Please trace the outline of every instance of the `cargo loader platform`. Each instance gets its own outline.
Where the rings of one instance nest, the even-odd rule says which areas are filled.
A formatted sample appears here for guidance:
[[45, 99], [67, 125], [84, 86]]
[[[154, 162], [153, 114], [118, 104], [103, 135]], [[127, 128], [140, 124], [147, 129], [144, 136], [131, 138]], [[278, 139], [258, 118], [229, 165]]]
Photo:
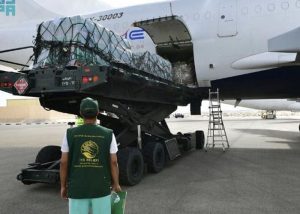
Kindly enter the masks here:
[[[79, 107], [81, 99], [88, 96], [98, 100], [100, 111], [105, 112], [99, 115], [101, 124], [114, 130], [119, 147], [118, 153], [120, 170], [120, 179], [123, 184], [133, 185], [138, 183], [141, 179], [145, 167], [154, 173], [162, 170], [167, 160], [172, 160], [181, 155], [184, 151], [188, 151], [196, 147], [203, 148], [204, 140], [203, 132], [199, 131], [192, 134], [181, 134], [173, 135], [170, 131], [165, 120], [179, 105], [183, 106], [198, 100], [202, 93], [196, 88], [191, 88], [181, 85], [175, 84], [168, 80], [160, 78], [148, 73], [132, 69], [120, 63], [113, 66], [93, 66], [57, 68], [47, 68], [24, 71], [20, 73], [0, 72], [0, 89], [12, 94], [24, 96], [38, 97], [42, 106], [46, 109], [79, 115]], [[26, 184], [39, 182], [46, 183], [53, 183], [53, 179], [59, 180], [58, 176], [53, 175], [53, 170], [58, 172], [58, 162], [48, 157], [50, 152], [55, 157], [60, 152], [58, 148], [47, 149], [43, 148], [38, 156], [47, 158], [41, 158], [17, 177]], [[39, 174], [39, 179], [33, 176]]]
[[[51, 20], [43, 22], [38, 26], [33, 48], [34, 56], [33, 69], [16, 73], [0, 71], [0, 90], [16, 95], [36, 97], [40, 99], [40, 104], [47, 110], [54, 110], [80, 116], [79, 108], [82, 98], [89, 97], [98, 100], [101, 114], [97, 115], [102, 125], [113, 130], [117, 140], [119, 149], [118, 156], [120, 172], [120, 180], [123, 184], [136, 185], [142, 178], [144, 170], [158, 173], [163, 169], [167, 161], [176, 159], [184, 152], [196, 148], [203, 148], [204, 142], [204, 135], [201, 130], [194, 133], [174, 134], [170, 132], [165, 119], [180, 106], [191, 104], [191, 114], [200, 114], [201, 101], [208, 92], [207, 88], [196, 88], [196, 81], [192, 81], [193, 87], [189, 87], [173, 82], [175, 70], [170, 62], [159, 55], [148, 51], [137, 53], [132, 51], [130, 42], [114, 32], [109, 30], [90, 19], [76, 16], [74, 17], [64, 17], [57, 20]], [[54, 183], [59, 182], [58, 169], [59, 171], [60, 148], [55, 146], [45, 146], [37, 155], [35, 162], [21, 172], [17, 179], [25, 184], [40, 183]]]

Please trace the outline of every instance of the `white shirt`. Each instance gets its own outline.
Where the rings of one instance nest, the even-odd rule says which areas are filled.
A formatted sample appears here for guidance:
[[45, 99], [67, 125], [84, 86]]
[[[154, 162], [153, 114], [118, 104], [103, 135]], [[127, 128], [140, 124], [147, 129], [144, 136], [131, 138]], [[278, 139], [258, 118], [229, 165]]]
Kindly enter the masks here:
[[[118, 150], [118, 148], [115, 136], [116, 135], [112, 134], [112, 139], [110, 147], [110, 154], [116, 154]], [[69, 148], [67, 138], [67, 133], [65, 133], [63, 140], [62, 147], [61, 145], [61, 150], [63, 153], [67, 153], [69, 152]]]

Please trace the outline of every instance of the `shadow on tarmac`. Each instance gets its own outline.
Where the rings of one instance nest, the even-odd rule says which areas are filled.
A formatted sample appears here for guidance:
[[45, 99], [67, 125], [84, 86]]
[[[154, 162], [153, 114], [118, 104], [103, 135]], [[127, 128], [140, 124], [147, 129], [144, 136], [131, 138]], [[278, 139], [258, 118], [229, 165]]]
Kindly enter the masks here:
[[287, 144], [293, 149], [300, 149], [300, 133], [288, 131], [273, 130], [267, 129], [236, 129], [236, 131], [242, 132], [248, 134], [254, 135], [258, 135], [264, 137], [281, 139], [284, 141], [279, 141], [274, 139], [274, 141], [272, 140], [268, 140], [263, 142], [276, 143], [283, 143]]

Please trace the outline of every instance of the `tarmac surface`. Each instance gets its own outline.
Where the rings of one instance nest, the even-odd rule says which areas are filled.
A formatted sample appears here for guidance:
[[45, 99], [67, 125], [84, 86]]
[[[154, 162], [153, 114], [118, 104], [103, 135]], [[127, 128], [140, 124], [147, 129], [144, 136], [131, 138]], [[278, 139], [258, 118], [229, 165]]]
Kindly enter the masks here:
[[[164, 170], [158, 174], [146, 174], [140, 184], [133, 187], [123, 187], [129, 192], [126, 207], [126, 214], [195, 214], [204, 213], [219, 214], [282, 213], [300, 213], [300, 134], [298, 128], [300, 119], [282, 118], [274, 120], [262, 120], [258, 118], [225, 118], [225, 125], [231, 147], [229, 151], [223, 153], [221, 149], [210, 150], [206, 153], [202, 151], [194, 151], [168, 164]], [[67, 202], [60, 199], [58, 185], [48, 185], [38, 184], [26, 186], [16, 180], [16, 176], [27, 164], [35, 160], [35, 156], [41, 147], [48, 145], [60, 145], [64, 133], [68, 125], [63, 124], [33, 125], [12, 125], [8, 126], [1, 124], [0, 129], [0, 213], [18, 214], [22, 213], [31, 214], [61, 214], [68, 213]], [[206, 132], [208, 124], [207, 118], [201, 117], [192, 117], [181, 119], [170, 119], [168, 123], [173, 132], [189, 132], [202, 129]]]

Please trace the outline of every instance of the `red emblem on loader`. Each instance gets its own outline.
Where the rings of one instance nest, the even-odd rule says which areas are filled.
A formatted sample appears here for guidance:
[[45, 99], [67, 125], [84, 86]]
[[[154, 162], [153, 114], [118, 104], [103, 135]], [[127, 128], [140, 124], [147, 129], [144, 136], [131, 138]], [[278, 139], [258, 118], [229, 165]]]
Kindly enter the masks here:
[[21, 95], [22, 94], [25, 92], [29, 85], [26, 79], [22, 77], [16, 81], [14, 85], [14, 86], [19, 94]]

